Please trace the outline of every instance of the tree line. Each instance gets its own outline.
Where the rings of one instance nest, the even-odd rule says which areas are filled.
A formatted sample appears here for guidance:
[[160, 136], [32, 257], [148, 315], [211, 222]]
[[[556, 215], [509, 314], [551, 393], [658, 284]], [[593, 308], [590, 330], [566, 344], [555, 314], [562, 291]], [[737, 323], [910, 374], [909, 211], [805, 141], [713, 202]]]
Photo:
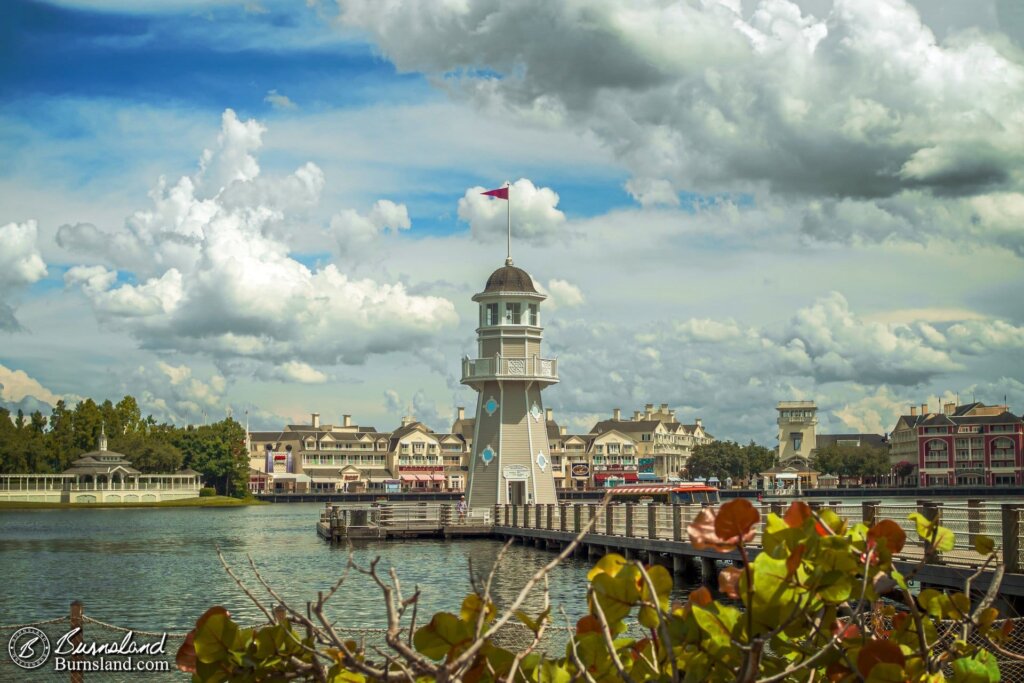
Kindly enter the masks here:
[[774, 466], [778, 460], [775, 450], [759, 445], [752, 441], [745, 446], [733, 441], [717, 441], [695, 447], [687, 463], [687, 471], [690, 478], [703, 477], [707, 480], [715, 476], [722, 482], [731, 479], [736, 485], [749, 486], [758, 475]]
[[135, 468], [144, 473], [164, 473], [190, 468], [202, 474], [204, 485], [214, 487], [222, 495], [244, 496], [247, 491], [248, 471], [248, 454], [245, 448], [245, 429], [231, 417], [209, 425], [180, 427], [169, 423], [159, 423], [150, 415], [144, 417], [135, 398], [128, 394], [115, 404], [109, 400], [98, 403], [91, 399], [81, 400], [72, 409], [62, 400], [57, 402], [48, 417], [38, 410], [27, 416], [19, 409], [15, 415], [0, 406], [0, 473], [60, 473], [67, 469], [73, 461], [85, 453], [96, 450], [100, 434], [104, 431], [108, 438], [108, 449], [125, 455]]

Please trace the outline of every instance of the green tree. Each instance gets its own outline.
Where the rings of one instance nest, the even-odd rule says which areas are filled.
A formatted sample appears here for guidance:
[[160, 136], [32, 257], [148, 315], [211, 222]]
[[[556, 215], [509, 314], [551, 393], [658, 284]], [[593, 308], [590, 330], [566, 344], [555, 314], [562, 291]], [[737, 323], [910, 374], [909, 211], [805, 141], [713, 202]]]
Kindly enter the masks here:
[[140, 433], [129, 433], [111, 440], [110, 448], [125, 455], [132, 463], [135, 468], [145, 473], [173, 472], [181, 469], [183, 462], [183, 454], [179, 449], [169, 442], [152, 438]]
[[47, 434], [46, 444], [48, 456], [47, 460], [51, 471], [62, 472], [75, 456], [73, 414], [63, 400], [58, 400], [51, 413], [49, 424], [50, 430]]
[[104, 418], [102, 410], [90, 397], [77, 404], [73, 412], [73, 432], [72, 447], [74, 454], [70, 457], [75, 458], [78, 454], [95, 450], [97, 446], [99, 436], [103, 427]]
[[751, 478], [772, 467], [776, 461], [775, 452], [752, 441], [746, 447], [732, 441], [716, 441], [711, 443], [697, 446], [688, 461], [687, 470], [691, 478], [703, 477], [707, 478], [716, 477], [723, 482], [729, 477], [735, 482], [749, 482]]
[[220, 494], [242, 497], [246, 494], [248, 482], [248, 455], [245, 448], [245, 432], [243, 427], [230, 417], [222, 421], [210, 425], [180, 430], [174, 443], [184, 455], [184, 464], [203, 474], [206, 484], [215, 486]]

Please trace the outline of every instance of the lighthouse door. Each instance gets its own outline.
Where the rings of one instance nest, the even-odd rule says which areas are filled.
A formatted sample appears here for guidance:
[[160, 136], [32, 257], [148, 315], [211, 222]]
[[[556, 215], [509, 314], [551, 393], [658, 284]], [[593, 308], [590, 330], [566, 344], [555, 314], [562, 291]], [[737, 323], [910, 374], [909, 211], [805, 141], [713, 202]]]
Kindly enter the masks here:
[[508, 500], [511, 505], [522, 505], [526, 503], [526, 482], [521, 480], [516, 481], [508, 481]]

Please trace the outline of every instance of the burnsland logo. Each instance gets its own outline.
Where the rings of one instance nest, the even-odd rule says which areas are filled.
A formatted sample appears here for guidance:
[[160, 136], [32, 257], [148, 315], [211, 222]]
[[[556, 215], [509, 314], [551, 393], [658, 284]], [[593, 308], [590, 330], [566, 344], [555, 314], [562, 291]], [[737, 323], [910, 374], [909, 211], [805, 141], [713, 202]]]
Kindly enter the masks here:
[[8, 644], [8, 652], [11, 659], [15, 664], [23, 669], [30, 670], [38, 668], [44, 664], [49, 657], [51, 650], [49, 639], [43, 631], [34, 627], [23, 627], [12, 634]]

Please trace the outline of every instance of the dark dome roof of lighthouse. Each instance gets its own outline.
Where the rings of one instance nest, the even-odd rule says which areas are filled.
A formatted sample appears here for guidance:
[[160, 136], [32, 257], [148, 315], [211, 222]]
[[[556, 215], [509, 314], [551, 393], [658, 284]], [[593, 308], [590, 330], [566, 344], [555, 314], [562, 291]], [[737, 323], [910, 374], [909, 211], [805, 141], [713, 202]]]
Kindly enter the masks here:
[[511, 265], [506, 265], [494, 271], [488, 279], [483, 293], [500, 292], [520, 292], [537, 293], [529, 274], [522, 269]]

